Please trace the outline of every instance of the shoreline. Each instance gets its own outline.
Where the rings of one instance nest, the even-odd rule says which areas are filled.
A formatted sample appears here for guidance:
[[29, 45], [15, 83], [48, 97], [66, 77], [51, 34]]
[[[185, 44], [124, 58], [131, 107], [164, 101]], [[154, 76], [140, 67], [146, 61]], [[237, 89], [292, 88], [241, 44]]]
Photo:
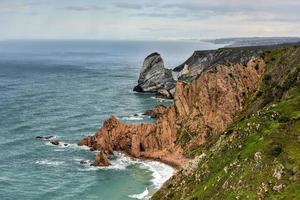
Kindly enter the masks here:
[[154, 158], [142, 156], [140, 157], [135, 157], [129, 154], [124, 151], [115, 151], [117, 152], [125, 155], [131, 158], [132, 159], [140, 160], [145, 161], [154, 161], [162, 163], [171, 167], [175, 169], [176, 170], [180, 169], [182, 166], [186, 164], [189, 160], [188, 160], [184, 163], [181, 165], [175, 163], [175, 162], [164, 160], [162, 160], [158, 158]]

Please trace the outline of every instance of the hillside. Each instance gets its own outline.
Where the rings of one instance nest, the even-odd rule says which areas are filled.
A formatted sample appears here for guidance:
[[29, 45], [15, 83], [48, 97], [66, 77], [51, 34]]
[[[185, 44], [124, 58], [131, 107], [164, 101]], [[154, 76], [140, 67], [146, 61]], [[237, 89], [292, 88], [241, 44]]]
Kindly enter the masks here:
[[187, 164], [180, 170], [154, 195], [152, 199], [267, 199], [300, 199], [300, 75], [300, 46], [291, 46], [264, 50], [260, 56], [266, 64], [263, 79], [254, 95], [248, 98], [245, 108], [237, 114], [233, 122], [229, 124], [225, 131], [207, 138], [206, 143], [184, 153], [196, 157]]

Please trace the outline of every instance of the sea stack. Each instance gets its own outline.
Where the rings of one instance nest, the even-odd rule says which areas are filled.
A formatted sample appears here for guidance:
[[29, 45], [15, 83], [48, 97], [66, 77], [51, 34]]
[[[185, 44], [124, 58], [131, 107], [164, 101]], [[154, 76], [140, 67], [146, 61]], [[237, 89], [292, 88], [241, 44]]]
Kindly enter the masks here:
[[167, 98], [171, 98], [172, 96], [171, 92], [172, 90], [175, 86], [175, 81], [173, 78], [171, 69], [166, 69], [164, 66], [164, 62], [162, 58], [159, 53], [155, 52], [146, 57], [144, 61], [143, 66], [140, 73], [138, 81], [138, 85], [134, 87], [133, 91], [140, 92], [146, 92], [155, 93], [162, 96]]

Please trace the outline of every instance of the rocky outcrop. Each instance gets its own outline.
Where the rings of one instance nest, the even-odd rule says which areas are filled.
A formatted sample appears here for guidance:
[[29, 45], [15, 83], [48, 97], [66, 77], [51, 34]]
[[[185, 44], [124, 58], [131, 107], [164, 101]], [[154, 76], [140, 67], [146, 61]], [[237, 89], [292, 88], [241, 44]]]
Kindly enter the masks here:
[[[206, 142], [207, 138], [218, 135], [223, 130], [232, 122], [237, 113], [243, 109], [248, 98], [255, 93], [263, 75], [265, 64], [263, 60], [254, 53], [253, 58], [249, 60], [246, 64], [240, 63], [230, 63], [226, 65], [216, 65], [212, 68], [204, 71], [194, 80], [190, 83], [177, 82], [174, 97], [174, 103], [163, 112], [163, 114], [159, 115], [155, 123], [147, 124], [144, 123], [136, 125], [123, 123], [119, 121], [113, 116], [103, 123], [103, 127], [93, 136], [89, 136], [81, 141], [79, 145], [86, 145], [94, 149], [99, 150], [108, 156], [114, 151], [120, 151], [132, 156], [159, 160], [175, 166], [181, 166], [188, 160], [185, 152], [193, 148]], [[233, 56], [242, 56], [233, 54]], [[158, 60], [158, 56], [154, 55]], [[251, 51], [247, 53], [251, 54]]]
[[227, 65], [234, 64], [238, 63], [246, 66], [249, 61], [257, 56], [262, 53], [262, 49], [256, 48], [249, 49], [250, 48], [226, 48], [224, 49], [200, 51], [195, 51], [192, 56], [183, 63], [177, 67], [172, 70], [179, 73], [178, 79], [186, 82], [190, 82], [198, 77], [202, 73], [215, 67], [219, 65]]
[[144, 115], [150, 116], [152, 118], [157, 118], [165, 113], [166, 109], [167, 108], [163, 105], [158, 105], [152, 109], [145, 112]]
[[164, 94], [162, 95], [170, 97], [170, 94], [168, 94], [168, 91], [175, 87], [175, 82], [172, 75], [172, 70], [164, 68], [164, 64], [163, 60], [160, 55], [161, 54], [155, 53], [153, 53], [146, 57], [144, 61], [143, 66], [140, 73], [137, 86], [135, 86], [133, 90], [137, 92], [148, 92], [157, 93], [159, 94], [158, 90], [165, 92], [166, 90], [168, 95]]
[[101, 166], [101, 167], [105, 166], [109, 166], [110, 164], [110, 163], [106, 154], [104, 154], [101, 150], [100, 152], [96, 154], [96, 156], [95, 161], [90, 165], [95, 166]]

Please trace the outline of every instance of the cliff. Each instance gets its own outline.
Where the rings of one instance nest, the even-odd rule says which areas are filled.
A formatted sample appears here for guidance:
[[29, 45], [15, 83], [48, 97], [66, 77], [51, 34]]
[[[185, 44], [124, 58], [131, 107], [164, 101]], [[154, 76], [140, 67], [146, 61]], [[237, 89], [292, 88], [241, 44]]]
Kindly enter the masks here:
[[181, 72], [185, 67], [186, 73], [180, 73], [178, 79], [182, 81], [189, 82], [195, 79], [204, 72], [208, 70], [212, 69], [220, 65], [229, 65], [232, 63], [238, 63], [246, 66], [249, 61], [262, 53], [262, 48], [225, 48], [223, 49], [203, 51], [195, 51], [192, 56], [183, 63], [177, 67], [173, 69], [176, 72]]
[[[245, 64], [238, 63], [222, 64], [216, 66], [210, 70], [208, 70], [189, 84], [181, 82], [177, 82], [174, 97], [174, 103], [159, 116], [155, 123], [151, 124], [143, 124], [137, 125], [125, 124], [119, 121], [113, 116], [104, 123], [102, 128], [93, 136], [86, 138], [80, 142], [80, 145], [86, 145], [95, 150], [101, 150], [107, 155], [111, 154], [113, 150], [120, 151], [135, 157], [157, 159], [175, 166], [182, 166], [191, 157], [186, 154], [190, 150], [206, 142], [207, 138], [217, 135], [229, 125], [233, 120], [236, 114], [244, 108], [246, 100], [255, 92], [261, 80], [264, 70], [265, 64], [262, 59], [254, 54], [251, 59]], [[252, 54], [252, 50], [247, 53]]]
[[299, 199], [300, 175], [300, 124], [299, 119], [300, 111], [300, 46], [290, 47], [246, 48], [222, 49], [197, 53], [184, 63], [184, 67], [180, 71], [189, 66], [185, 80], [177, 82], [174, 95], [174, 102], [170, 107], [160, 110], [155, 123], [146, 123], [134, 125], [121, 122], [114, 116], [107, 120], [95, 135], [83, 139], [79, 144], [89, 146], [93, 150], [101, 150], [97, 160], [102, 160], [107, 164], [107, 156], [115, 151], [121, 151], [134, 157], [156, 159], [175, 166], [179, 168], [176, 174], [154, 195], [152, 199]]
[[188, 153], [195, 157], [184, 166], [151, 198], [153, 199], [206, 199], [300, 199], [299, 189], [300, 185], [300, 113], [300, 46], [294, 46], [266, 50], [260, 55], [266, 64], [263, 78], [255, 95], [248, 99], [243, 110], [237, 114], [234, 121], [228, 125], [225, 131], [221, 131], [219, 137], [210, 137], [205, 144], [192, 149]]

